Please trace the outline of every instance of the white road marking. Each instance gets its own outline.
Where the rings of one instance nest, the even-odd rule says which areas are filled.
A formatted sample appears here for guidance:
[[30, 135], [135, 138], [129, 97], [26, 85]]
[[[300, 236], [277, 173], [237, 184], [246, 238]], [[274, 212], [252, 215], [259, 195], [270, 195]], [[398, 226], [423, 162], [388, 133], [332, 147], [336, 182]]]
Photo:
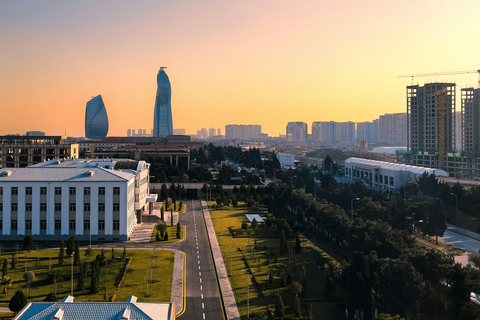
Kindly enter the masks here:
[[203, 299], [203, 294], [201, 294], [201, 299]]
[[202, 283], [202, 279], [200, 277], [200, 283]]
[[203, 313], [203, 319], [205, 320], [205, 313]]
[[200, 271], [200, 266], [198, 267], [199, 269]]
[[197, 254], [199, 254], [199, 251], [197, 249]]
[[200, 286], [201, 291], [203, 291], [203, 286]]
[[199, 272], [199, 277], [201, 277], [201, 272]]
[[199, 259], [199, 255], [197, 255], [197, 259]]
[[202, 309], [204, 309], [204, 303], [202, 303]]

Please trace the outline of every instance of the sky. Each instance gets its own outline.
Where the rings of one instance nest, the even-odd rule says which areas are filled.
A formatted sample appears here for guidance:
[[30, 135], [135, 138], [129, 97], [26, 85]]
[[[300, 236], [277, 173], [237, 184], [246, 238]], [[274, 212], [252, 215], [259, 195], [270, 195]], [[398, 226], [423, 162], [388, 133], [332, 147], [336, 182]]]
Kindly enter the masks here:
[[0, 0], [0, 113], [2, 120], [0, 134], [23, 134], [27, 131], [40, 130], [52, 135], [84, 136], [85, 105], [91, 97], [102, 94], [110, 123], [109, 136], [126, 136], [127, 128], [152, 130], [157, 74], [160, 66], [165, 66], [172, 86], [172, 103], [173, 128], [185, 128], [188, 134], [203, 128], [221, 128], [222, 134], [226, 124], [261, 124], [263, 132], [273, 136], [283, 135], [288, 121], [304, 121], [310, 126], [313, 121], [370, 121], [385, 113], [406, 112], [405, 85], [437, 81], [455, 81], [459, 87], [477, 86], [478, 74], [416, 78], [397, 78], [397, 75], [480, 69], [480, 43], [478, 39], [480, 4], [478, 0], [453, 1], [413, 0], [392, 1], [378, 0], [274, 0], [231, 0], [227, 1], [179, 0], [89, 0], [75, 1], [53, 0]]

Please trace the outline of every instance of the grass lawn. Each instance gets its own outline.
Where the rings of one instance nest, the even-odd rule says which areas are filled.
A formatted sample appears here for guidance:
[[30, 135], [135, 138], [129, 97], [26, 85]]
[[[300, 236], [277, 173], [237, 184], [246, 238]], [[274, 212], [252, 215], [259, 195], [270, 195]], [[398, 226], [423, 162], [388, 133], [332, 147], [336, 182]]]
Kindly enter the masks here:
[[[314, 244], [301, 235], [302, 255], [296, 255], [293, 250], [280, 254], [280, 241], [278, 237], [278, 229], [274, 227], [267, 228], [261, 224], [256, 230], [250, 229], [244, 230], [240, 227], [245, 218], [245, 213], [258, 213], [265, 217], [268, 212], [246, 207], [242, 202], [238, 208], [228, 207], [220, 207], [210, 212], [224, 259], [227, 272], [233, 274], [230, 279], [242, 320], [247, 318], [247, 280], [249, 285], [250, 312], [266, 312], [269, 308], [272, 313], [275, 307], [275, 297], [277, 293], [281, 294], [285, 307], [285, 318], [294, 318], [293, 302], [296, 297], [290, 285], [282, 286], [282, 275], [289, 270], [292, 280], [303, 284], [303, 291], [299, 296], [304, 303], [302, 307], [302, 313], [305, 318], [311, 309], [316, 318], [329, 319], [345, 319], [344, 302], [345, 295], [340, 287], [333, 291], [325, 292], [325, 269], [321, 264], [317, 267], [317, 259], [321, 254], [323, 263], [329, 261], [339, 264], [327, 252], [335, 252], [334, 248], [322, 243]], [[287, 239], [288, 246], [293, 249], [295, 245], [295, 237], [291, 234]], [[254, 270], [255, 281], [243, 271], [250, 268]], [[273, 285], [269, 287], [268, 278], [271, 271], [274, 278]], [[236, 235], [232, 238], [230, 234], [229, 227]]]
[[156, 229], [153, 229], [152, 234], [150, 240], [150, 242], [154, 242], [159, 244], [166, 243], [174, 243], [180, 241], [184, 238], [185, 230], [185, 226], [181, 224], [180, 238], [177, 238], [176, 234], [177, 230], [177, 226], [176, 225], [172, 226], [168, 225], [167, 228], [168, 238], [167, 242], [162, 239], [160, 241], [156, 241], [156, 233], [157, 233]]
[[[84, 281], [85, 290], [77, 290], [77, 284], [79, 266], [73, 266], [74, 282], [73, 282], [75, 301], [105, 301], [105, 292], [109, 300], [114, 297], [114, 301], [125, 301], [128, 296], [134, 295], [138, 297], [140, 302], [155, 301], [170, 301], [173, 268], [174, 252], [157, 250], [127, 250], [127, 256], [131, 261], [123, 282], [118, 290], [114, 286], [114, 282], [121, 266], [121, 257], [124, 250], [115, 250], [115, 265], [101, 267], [100, 278], [100, 292], [96, 294], [89, 294], [90, 280], [90, 271]], [[63, 267], [58, 264], [59, 249], [42, 249], [29, 252], [19, 251], [17, 264], [15, 269], [11, 269], [11, 261], [13, 252], [4, 252], [2, 258], [7, 258], [9, 267], [7, 276], [13, 279], [12, 286], [8, 288], [8, 293], [0, 295], [0, 307], [8, 307], [9, 300], [14, 295], [15, 291], [20, 289], [27, 295], [28, 301], [43, 301], [49, 292], [56, 292], [59, 300], [71, 293], [71, 283], [70, 279], [71, 269], [71, 258], [66, 256]], [[50, 270], [59, 270], [64, 278], [63, 281], [59, 281], [56, 285], [48, 282], [47, 275]], [[26, 269], [35, 273], [35, 280], [31, 283], [29, 291], [23, 276]], [[110, 260], [112, 256], [111, 249], [105, 249], [104, 253], [106, 260]], [[84, 262], [89, 260], [84, 255], [85, 250], [81, 250], [81, 258]], [[94, 250], [94, 256], [101, 253], [101, 250]], [[153, 271], [151, 275], [149, 270]]]

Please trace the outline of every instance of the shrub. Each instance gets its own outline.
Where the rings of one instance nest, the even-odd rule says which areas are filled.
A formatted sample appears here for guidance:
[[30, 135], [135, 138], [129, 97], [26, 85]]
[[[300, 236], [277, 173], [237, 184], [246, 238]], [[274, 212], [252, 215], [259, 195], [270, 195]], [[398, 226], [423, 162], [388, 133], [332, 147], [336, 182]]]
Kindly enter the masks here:
[[12, 298], [10, 299], [9, 304], [9, 309], [14, 312], [18, 313], [27, 303], [27, 300], [25, 295], [22, 290], [17, 290]]
[[248, 223], [245, 221], [243, 221], [241, 226], [242, 228], [242, 229], [246, 230], [248, 227]]

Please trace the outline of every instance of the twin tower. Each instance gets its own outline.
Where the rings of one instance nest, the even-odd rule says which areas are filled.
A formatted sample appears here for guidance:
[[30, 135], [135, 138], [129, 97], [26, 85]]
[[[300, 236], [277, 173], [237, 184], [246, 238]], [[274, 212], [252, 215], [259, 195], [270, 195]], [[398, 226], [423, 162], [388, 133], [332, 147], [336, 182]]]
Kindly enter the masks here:
[[[160, 67], [157, 77], [157, 89], [154, 112], [153, 137], [172, 135], [173, 133], [173, 129], [171, 107], [171, 87], [169, 79], [164, 70], [167, 67]], [[85, 136], [89, 139], [104, 139], [107, 135], [109, 126], [108, 119], [104, 103], [100, 94], [87, 102], [85, 118]]]

